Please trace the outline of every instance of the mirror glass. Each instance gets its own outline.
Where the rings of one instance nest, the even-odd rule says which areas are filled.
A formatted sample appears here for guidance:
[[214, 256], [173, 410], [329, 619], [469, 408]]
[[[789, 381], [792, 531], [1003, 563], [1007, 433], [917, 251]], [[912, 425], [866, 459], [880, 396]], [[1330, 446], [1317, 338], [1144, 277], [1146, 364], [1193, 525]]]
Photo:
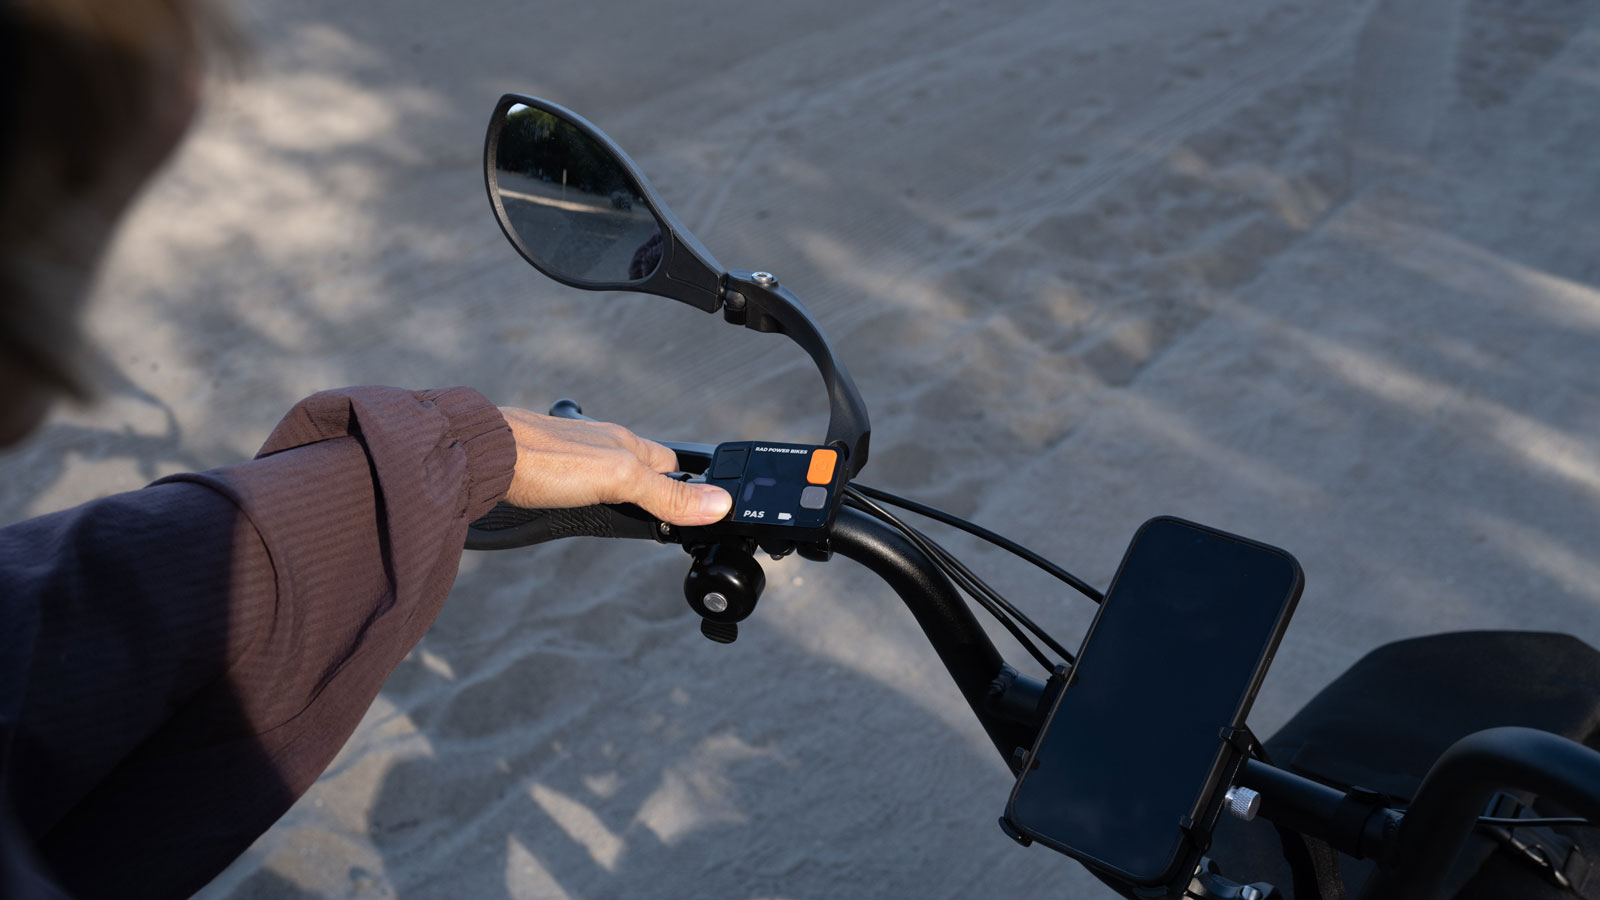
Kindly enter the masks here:
[[571, 123], [546, 111], [515, 103], [503, 115], [495, 156], [495, 187], [507, 227], [516, 234], [528, 254], [544, 269], [571, 281], [604, 284], [635, 282], [649, 277], [660, 263], [662, 248], [661, 228], [655, 214], [622, 164], [608, 149]]

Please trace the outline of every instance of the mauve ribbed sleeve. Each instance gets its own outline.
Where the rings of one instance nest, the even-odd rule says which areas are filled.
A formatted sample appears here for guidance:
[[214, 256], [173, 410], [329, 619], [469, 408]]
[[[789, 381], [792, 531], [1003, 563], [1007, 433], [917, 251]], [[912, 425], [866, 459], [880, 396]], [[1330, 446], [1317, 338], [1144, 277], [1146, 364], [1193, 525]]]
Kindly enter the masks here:
[[[0, 608], [7, 618], [0, 665], [0, 779], [17, 826], [74, 897], [116, 896], [132, 883], [146, 896], [186, 896], [209, 880], [309, 787], [353, 730], [385, 680], [433, 622], [456, 576], [467, 525], [502, 498], [510, 483], [516, 446], [498, 409], [470, 388], [419, 392], [363, 386], [318, 394], [292, 408], [252, 462], [163, 479], [147, 488], [0, 529]], [[16, 859], [0, 841], [0, 882]]]

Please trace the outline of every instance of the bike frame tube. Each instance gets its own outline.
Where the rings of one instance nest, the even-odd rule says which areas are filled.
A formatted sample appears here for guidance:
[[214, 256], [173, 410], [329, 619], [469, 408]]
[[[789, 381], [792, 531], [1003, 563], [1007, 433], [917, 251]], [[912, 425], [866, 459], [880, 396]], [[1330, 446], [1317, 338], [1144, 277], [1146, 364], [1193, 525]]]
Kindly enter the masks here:
[[1402, 823], [1391, 865], [1380, 867], [1367, 882], [1359, 900], [1436, 900], [1448, 869], [1496, 790], [1524, 790], [1554, 799], [1577, 814], [1600, 822], [1600, 752], [1555, 734], [1522, 727], [1500, 727], [1473, 733], [1451, 746], [1428, 771]]
[[1006, 704], [1003, 696], [1013, 690], [1035, 698], [1042, 693], [1037, 682], [1017, 676], [1015, 685], [1009, 684], [1013, 674], [956, 589], [931, 560], [893, 528], [854, 508], [840, 508], [833, 526], [831, 550], [861, 564], [881, 577], [905, 602], [998, 751], [1008, 764], [1016, 748], [1031, 748], [1038, 724], [1020, 722], [1005, 712], [1016, 704]]

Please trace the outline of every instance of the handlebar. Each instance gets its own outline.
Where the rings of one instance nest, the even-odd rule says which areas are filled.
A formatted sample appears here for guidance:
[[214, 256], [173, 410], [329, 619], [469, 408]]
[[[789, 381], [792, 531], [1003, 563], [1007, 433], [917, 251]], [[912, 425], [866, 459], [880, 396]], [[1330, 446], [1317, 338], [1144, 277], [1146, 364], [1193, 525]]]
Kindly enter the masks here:
[[952, 583], [929, 558], [893, 528], [854, 508], [840, 508], [832, 533], [831, 550], [861, 564], [881, 577], [908, 607], [1001, 756], [1009, 765], [1017, 748], [1030, 748], [1042, 722], [1044, 683], [1020, 675], [1007, 665]]
[[[1346, 855], [1377, 860], [1379, 866], [1361, 893], [1362, 900], [1431, 898], [1495, 789], [1513, 787], [1558, 797], [1579, 812], [1600, 823], [1600, 752], [1546, 732], [1508, 726], [1472, 734], [1451, 747], [1428, 772], [1413, 803], [1404, 813], [1375, 802], [1369, 792], [1337, 790], [1252, 759], [1243, 765], [1236, 782], [1262, 794], [1261, 816], [1287, 828], [1326, 840]], [[1014, 773], [1042, 726], [1056, 678], [1048, 684], [1022, 675], [1007, 665], [957, 589], [934, 561], [894, 528], [859, 509], [840, 507], [819, 559], [835, 553], [858, 562], [882, 578], [907, 606], [992, 742]], [[677, 542], [677, 532], [631, 503], [567, 509], [523, 509], [502, 503], [469, 527], [466, 548], [480, 550], [510, 549], [567, 537], [587, 536]], [[677, 453], [681, 472], [702, 473], [710, 464], [715, 445], [662, 441]], [[562, 400], [551, 406], [551, 416], [586, 419], [576, 401]]]
[[[659, 521], [632, 504], [599, 505], [566, 509], [526, 509], [502, 502], [485, 515], [468, 526], [465, 549], [484, 551], [515, 549], [567, 537], [588, 537], [665, 540], [667, 532]], [[709, 444], [665, 441], [661, 443], [676, 452], [679, 472], [702, 474], [710, 464], [716, 446]], [[553, 404], [548, 414], [553, 417], [597, 421], [584, 415], [581, 406], [571, 399], [560, 399]]]
[[[1030, 747], [1043, 713], [1044, 683], [1020, 675], [1007, 665], [953, 585], [925, 555], [891, 527], [853, 508], [840, 509], [830, 543], [832, 551], [862, 564], [885, 580], [910, 610], [1004, 760], [1009, 763], [1017, 749]], [[527, 509], [501, 504], [469, 527], [466, 549], [497, 550], [528, 546], [557, 539], [578, 536], [669, 540], [672, 532], [634, 505], [610, 505], [565, 509]]]
[[[828, 550], [857, 561], [884, 579], [911, 611], [1003, 759], [1012, 766], [1017, 749], [1030, 747], [1043, 716], [1044, 683], [1021, 675], [1007, 665], [952, 583], [934, 562], [891, 527], [858, 510], [846, 507], [837, 511]], [[674, 540], [677, 533], [631, 503], [567, 509], [525, 509], [502, 503], [468, 527], [466, 548], [476, 550], [513, 549], [562, 538], [582, 536], [643, 539], [665, 542]], [[709, 467], [715, 445], [683, 442], [662, 442], [677, 453], [680, 471], [699, 473]], [[551, 406], [549, 416], [589, 420], [576, 401], [563, 398]]]
[[662, 539], [659, 522], [636, 506], [629, 504], [599, 505], [566, 509], [528, 509], [501, 503], [469, 526], [465, 547], [471, 550], [499, 550], [519, 548], [562, 538], [583, 536], [609, 538]]

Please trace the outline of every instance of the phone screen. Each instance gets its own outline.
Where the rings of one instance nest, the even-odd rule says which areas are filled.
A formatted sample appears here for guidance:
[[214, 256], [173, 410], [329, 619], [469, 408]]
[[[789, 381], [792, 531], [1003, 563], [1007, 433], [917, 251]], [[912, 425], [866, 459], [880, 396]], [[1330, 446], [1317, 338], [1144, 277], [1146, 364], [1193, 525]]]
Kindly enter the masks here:
[[1025, 835], [1139, 884], [1162, 884], [1188, 875], [1201, 850], [1183, 830], [1217, 788], [1230, 753], [1221, 735], [1225, 728], [1241, 726], [1303, 586], [1297, 561], [1283, 551], [1177, 519], [1159, 518], [1146, 523], [1136, 534], [1081, 649], [1073, 679], [1059, 697], [1035, 747], [1032, 766], [1018, 779], [1007, 816]]

